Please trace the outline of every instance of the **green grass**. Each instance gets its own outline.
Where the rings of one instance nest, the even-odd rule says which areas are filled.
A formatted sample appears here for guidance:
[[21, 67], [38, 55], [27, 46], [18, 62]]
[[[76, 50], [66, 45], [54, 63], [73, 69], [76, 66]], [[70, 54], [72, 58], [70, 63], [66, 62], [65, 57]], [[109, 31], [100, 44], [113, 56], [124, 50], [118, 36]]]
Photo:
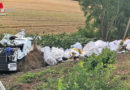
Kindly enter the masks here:
[[46, 89], [47, 90], [49, 89], [47, 88], [52, 88], [53, 86], [54, 85], [50, 86], [48, 85], [51, 84], [53, 81], [56, 86], [55, 88], [57, 88], [56, 82], [58, 82], [58, 78], [66, 76], [71, 70], [74, 64], [72, 63], [74, 62], [69, 62], [67, 63], [63, 63], [56, 66], [50, 66], [46, 68], [48, 69], [37, 71], [39, 72], [28, 72], [24, 74], [19, 77], [17, 77], [17, 80], [11, 83], [9, 87], [8, 86], [8, 90], [13, 89], [13, 90], [15, 89], [17, 90], [17, 87], [19, 87], [19, 85], [28, 85], [30, 86], [34, 84], [35, 85], [36, 83], [40, 83], [37, 85], [30, 88], [33, 88], [35, 90], [44, 90], [45, 87]]

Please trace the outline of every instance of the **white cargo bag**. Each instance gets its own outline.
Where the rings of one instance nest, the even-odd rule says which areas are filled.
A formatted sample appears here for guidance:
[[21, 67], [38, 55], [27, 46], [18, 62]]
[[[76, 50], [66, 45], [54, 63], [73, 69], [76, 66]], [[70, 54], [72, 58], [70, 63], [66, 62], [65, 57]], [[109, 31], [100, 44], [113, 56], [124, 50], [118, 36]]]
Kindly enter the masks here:
[[65, 49], [61, 48], [52, 47], [51, 54], [52, 52], [52, 57], [56, 59], [58, 61], [62, 61], [64, 59], [62, 59], [64, 55], [64, 50]]
[[130, 51], [130, 43], [128, 43], [126, 47], [126, 49]]
[[81, 43], [78, 42], [73, 45], [71, 45], [71, 48], [82, 49], [82, 47]]
[[108, 44], [105, 42], [101, 40], [99, 40], [95, 42], [95, 46], [99, 48], [106, 48]]
[[44, 47], [45, 48], [42, 48], [43, 53], [44, 51], [44, 58], [45, 62], [49, 65], [56, 65], [57, 63], [56, 59], [52, 57], [51, 48], [49, 47]]

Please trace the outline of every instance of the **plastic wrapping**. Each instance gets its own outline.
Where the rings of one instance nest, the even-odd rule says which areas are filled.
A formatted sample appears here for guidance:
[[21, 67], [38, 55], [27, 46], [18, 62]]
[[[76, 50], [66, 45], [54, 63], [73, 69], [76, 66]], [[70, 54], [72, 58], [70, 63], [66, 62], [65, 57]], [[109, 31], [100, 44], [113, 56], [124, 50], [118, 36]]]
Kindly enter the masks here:
[[71, 50], [70, 49], [66, 49], [64, 53], [64, 56], [63, 57], [68, 59], [71, 58]]
[[125, 41], [124, 44], [125, 45], [129, 44], [130, 43], [130, 39], [129, 39]]
[[128, 43], [126, 47], [127, 50], [130, 51], [130, 43]]
[[43, 57], [45, 61], [48, 65], [56, 65], [57, 63], [56, 59], [52, 57], [51, 48], [49, 47], [44, 47], [44, 49], [43, 47], [41, 51], [45, 52], [44, 53], [44, 57]]
[[122, 40], [116, 40], [114, 41], [113, 41], [109, 43], [109, 47], [111, 51], [117, 51], [119, 48], [120, 44]]
[[64, 59], [62, 59], [64, 55], [64, 50], [65, 49], [61, 48], [52, 47], [51, 54], [52, 52], [52, 57], [56, 59], [58, 61], [62, 61]]
[[82, 49], [82, 47], [81, 43], [78, 42], [73, 45], [71, 45], [71, 48]]
[[108, 43], [101, 40], [99, 40], [95, 42], [95, 46], [99, 48], [106, 48], [108, 45]]

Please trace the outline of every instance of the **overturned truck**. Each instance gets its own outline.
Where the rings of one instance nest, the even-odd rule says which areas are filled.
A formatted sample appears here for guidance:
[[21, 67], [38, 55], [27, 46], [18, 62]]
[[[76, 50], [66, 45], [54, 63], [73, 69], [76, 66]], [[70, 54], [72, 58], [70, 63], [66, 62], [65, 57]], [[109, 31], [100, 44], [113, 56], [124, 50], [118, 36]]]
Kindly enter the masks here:
[[26, 55], [29, 53], [32, 46], [32, 38], [26, 37], [25, 38], [25, 33], [23, 29], [22, 31], [15, 35], [7, 34], [5, 34], [3, 38], [0, 42], [0, 71], [17, 71], [18, 69], [18, 65], [21, 61], [25, 59]]

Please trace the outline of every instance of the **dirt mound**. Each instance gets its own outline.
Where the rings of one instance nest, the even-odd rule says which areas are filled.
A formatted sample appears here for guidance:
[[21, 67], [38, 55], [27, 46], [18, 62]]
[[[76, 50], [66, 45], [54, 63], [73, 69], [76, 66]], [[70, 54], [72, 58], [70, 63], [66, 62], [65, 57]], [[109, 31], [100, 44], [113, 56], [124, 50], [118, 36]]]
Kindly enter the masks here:
[[41, 68], [41, 67], [45, 66], [43, 57], [43, 53], [39, 50], [35, 48], [35, 49], [28, 54], [23, 61], [20, 62], [18, 68], [19, 71], [27, 71], [33, 69]]

